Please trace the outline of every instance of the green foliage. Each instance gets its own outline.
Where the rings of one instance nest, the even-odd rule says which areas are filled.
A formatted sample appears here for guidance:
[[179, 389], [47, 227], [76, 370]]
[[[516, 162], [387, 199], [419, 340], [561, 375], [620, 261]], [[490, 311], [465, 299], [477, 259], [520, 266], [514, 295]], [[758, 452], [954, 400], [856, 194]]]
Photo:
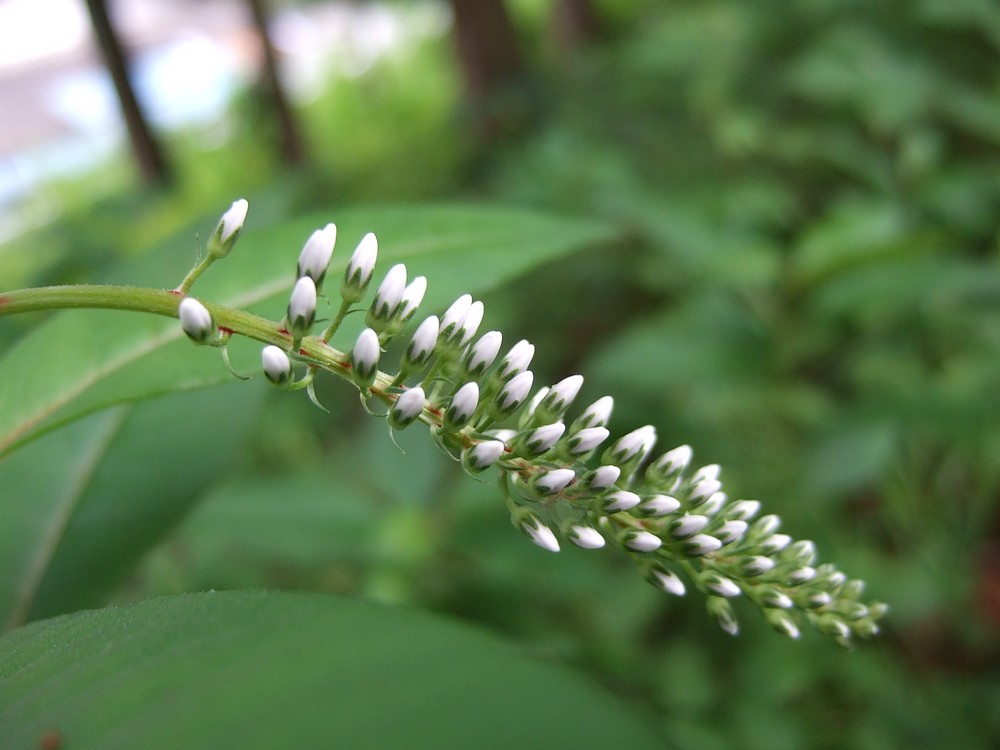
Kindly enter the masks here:
[[[568, 744], [653, 748], [661, 746], [639, 714], [560, 667], [533, 660], [498, 639], [433, 616], [327, 596], [265, 592], [229, 592], [159, 599], [134, 606], [74, 614], [29, 626], [0, 639], [0, 720], [10, 747], [34, 747], [48, 735], [73, 748], [159, 748], [237, 746], [250, 749], [295, 745], [306, 746], [467, 748], [472, 737], [479, 748]], [[72, 644], [72, 648], [51, 649], [53, 643]]]

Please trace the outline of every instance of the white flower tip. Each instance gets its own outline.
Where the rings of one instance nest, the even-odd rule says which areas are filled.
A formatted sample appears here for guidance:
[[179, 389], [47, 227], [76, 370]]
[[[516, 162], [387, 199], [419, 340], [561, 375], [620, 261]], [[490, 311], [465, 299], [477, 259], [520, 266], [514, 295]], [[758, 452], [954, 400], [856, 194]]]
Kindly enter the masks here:
[[639, 495], [627, 490], [621, 490], [611, 494], [608, 498], [608, 503], [605, 509], [610, 512], [615, 512], [628, 510], [638, 505], [641, 501]]
[[205, 342], [214, 330], [213, 318], [207, 308], [199, 301], [192, 297], [184, 297], [181, 301], [178, 308], [178, 315], [184, 332], [195, 341]]
[[586, 422], [591, 426], [601, 426], [606, 425], [610, 418], [613, 409], [614, 401], [611, 396], [604, 396], [596, 401], [587, 408], [582, 418]]
[[421, 412], [425, 404], [425, 392], [419, 385], [406, 390], [398, 396], [394, 404], [393, 409], [403, 420], [411, 420], [416, 418]]
[[605, 489], [613, 485], [619, 479], [621, 472], [620, 467], [613, 465], [603, 465], [594, 470], [590, 483], [590, 487], [594, 489]]
[[289, 358], [285, 351], [274, 345], [268, 345], [263, 348], [261, 355], [262, 365], [266, 376], [271, 382], [280, 384], [285, 382], [291, 374], [291, 363]]
[[496, 462], [505, 451], [506, 445], [500, 440], [485, 440], [475, 445], [471, 450], [471, 459], [476, 469], [484, 469]]
[[548, 493], [555, 493], [560, 491], [570, 484], [575, 478], [575, 472], [571, 469], [564, 468], [551, 470], [540, 476], [536, 483], [537, 487]]
[[686, 592], [685, 585], [677, 575], [668, 571], [653, 570], [653, 574], [655, 584], [664, 591], [678, 597], [684, 596]]
[[540, 521], [535, 520], [534, 525], [527, 522], [522, 523], [522, 529], [536, 545], [550, 552], [560, 552], [560, 547], [556, 538], [551, 529]]
[[586, 526], [575, 525], [571, 527], [569, 537], [572, 542], [583, 549], [598, 549], [604, 547], [606, 542], [604, 538], [596, 529]]
[[237, 199], [224, 214], [220, 221], [219, 230], [219, 237], [222, 242], [230, 240], [235, 234], [241, 230], [245, 221], [248, 211], [248, 201], [244, 199]]
[[651, 533], [643, 530], [627, 532], [625, 539], [625, 544], [629, 549], [640, 552], [649, 552], [654, 551], [662, 545], [662, 540], [658, 537]]
[[567, 405], [575, 399], [584, 382], [583, 376], [577, 374], [565, 378], [553, 386], [551, 390], [553, 396], [556, 401], [561, 401], [563, 405]]

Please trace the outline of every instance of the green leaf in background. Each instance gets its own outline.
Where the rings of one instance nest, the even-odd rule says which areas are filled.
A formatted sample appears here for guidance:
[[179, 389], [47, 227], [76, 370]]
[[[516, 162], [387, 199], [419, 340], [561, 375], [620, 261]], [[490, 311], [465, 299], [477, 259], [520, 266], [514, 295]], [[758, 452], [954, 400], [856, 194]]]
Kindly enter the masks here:
[[238, 383], [229, 387], [172, 396], [138, 405], [117, 407], [78, 421], [66, 429], [50, 433], [0, 464], [0, 629], [94, 604], [125, 575], [133, 563], [192, 507], [205, 488], [225, 472], [254, 417], [263, 390]]
[[[298, 219], [257, 230], [250, 221], [234, 252], [198, 281], [191, 294], [222, 304], [245, 307], [277, 320], [284, 312], [299, 250], [313, 229], [335, 220], [340, 238], [329, 273], [334, 279], [342, 272], [353, 248], [366, 231], [377, 232], [380, 248], [379, 269], [386, 270], [394, 263], [405, 262], [411, 275], [425, 275], [429, 282], [424, 309], [438, 310], [462, 293], [480, 294], [540, 264], [592, 244], [609, 241], [613, 235], [605, 225], [514, 210], [453, 206], [449, 207], [368, 209]], [[0, 457], [57, 426], [106, 407], [174, 391], [195, 389], [225, 382], [232, 378], [216, 354], [190, 346], [176, 321], [159, 317], [90, 310], [62, 312], [19, 341], [0, 362], [0, 381], [6, 384], [0, 395]], [[124, 269], [118, 279], [127, 283], [170, 288], [179, 282], [193, 259], [190, 246], [179, 242]], [[257, 349], [235, 347], [237, 367], [259, 368]]]
[[8, 748], [35, 748], [43, 737], [58, 737], [61, 745], [74, 750], [128, 748], [242, 748], [413, 748], [663, 747], [637, 712], [562, 668], [533, 660], [496, 638], [427, 614], [317, 594], [230, 592], [154, 599], [134, 606], [78, 613], [28, 626], [0, 639], [0, 721]]

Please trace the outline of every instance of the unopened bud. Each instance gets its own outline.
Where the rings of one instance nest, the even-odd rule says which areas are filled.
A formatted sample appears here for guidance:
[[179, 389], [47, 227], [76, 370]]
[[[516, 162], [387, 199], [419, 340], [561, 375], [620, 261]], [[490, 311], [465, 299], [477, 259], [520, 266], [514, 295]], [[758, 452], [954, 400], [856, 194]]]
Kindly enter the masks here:
[[283, 386], [290, 380], [292, 373], [291, 361], [285, 351], [274, 345], [268, 345], [263, 348], [261, 356], [263, 369], [268, 380], [275, 385]]
[[181, 301], [178, 308], [178, 316], [185, 334], [193, 341], [199, 344], [208, 343], [216, 338], [217, 330], [210, 312], [203, 304], [193, 297], [184, 297]]

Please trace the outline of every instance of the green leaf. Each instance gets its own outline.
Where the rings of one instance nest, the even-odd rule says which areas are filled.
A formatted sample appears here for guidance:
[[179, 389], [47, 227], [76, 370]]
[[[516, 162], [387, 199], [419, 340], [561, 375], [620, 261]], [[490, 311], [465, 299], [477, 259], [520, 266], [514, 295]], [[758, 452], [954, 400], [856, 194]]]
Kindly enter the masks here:
[[[336, 219], [339, 239], [329, 273], [332, 296], [355, 244], [367, 230], [379, 236], [381, 270], [405, 261], [412, 276], [427, 275], [429, 286], [423, 309], [439, 311], [462, 292], [478, 295], [545, 262], [592, 244], [607, 241], [613, 236], [607, 226], [585, 221], [553, 218], [530, 212], [462, 206], [368, 209], [349, 211], [337, 216], [311, 216], [255, 231], [251, 220], [234, 251], [199, 280], [191, 294], [219, 303], [247, 308], [277, 320], [283, 316], [299, 250], [313, 229]], [[58, 314], [13, 346], [0, 363], [0, 381], [6, 385], [0, 393], [0, 457], [56, 427], [103, 408], [174, 391], [197, 389], [228, 381], [231, 377], [216, 353], [190, 346], [174, 319], [86, 309]], [[189, 244], [179, 239], [174, 245], [121, 270], [118, 279], [131, 284], [173, 287], [187, 271]], [[256, 353], [244, 346], [236, 366], [259, 368]], [[351, 317], [343, 328], [356, 334]]]
[[253, 418], [261, 390], [235, 385], [210, 391], [177, 395], [133, 406], [119, 406], [76, 422], [67, 429], [50, 433], [0, 465], [0, 487], [4, 488], [0, 508], [0, 628], [92, 605], [125, 575], [135, 561], [194, 504], [204, 490], [228, 465]]
[[262, 592], [191, 594], [152, 600], [134, 606], [79, 613], [27, 626], [0, 639], [0, 721], [8, 747], [36, 747], [47, 734], [73, 750], [128, 748], [295, 748], [316, 747], [371, 748], [662, 747], [637, 712], [561, 667], [531, 659], [497, 638], [427, 614], [323, 595]]

